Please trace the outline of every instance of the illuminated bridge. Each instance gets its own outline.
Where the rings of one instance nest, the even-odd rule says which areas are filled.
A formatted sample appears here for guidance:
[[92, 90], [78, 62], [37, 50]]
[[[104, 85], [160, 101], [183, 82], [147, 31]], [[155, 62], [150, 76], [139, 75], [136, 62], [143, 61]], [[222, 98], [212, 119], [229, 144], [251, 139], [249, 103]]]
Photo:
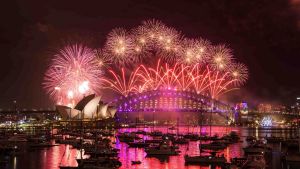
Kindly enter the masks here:
[[[203, 95], [191, 90], [182, 91], [172, 90], [154, 90], [152, 91], [148, 91], [141, 93], [131, 93], [126, 97], [122, 96], [114, 100], [113, 104], [117, 109], [117, 115], [121, 118], [125, 117], [129, 119], [134, 119], [130, 121], [132, 121], [138, 117], [142, 119], [148, 115], [148, 119], [152, 119], [153, 115], [157, 119], [161, 119], [162, 115], [166, 119], [182, 118], [186, 118], [183, 116], [189, 116], [190, 119], [199, 119], [199, 115], [203, 112], [204, 123], [208, 123], [210, 118], [210, 114], [212, 114], [212, 119], [216, 121], [215, 124], [218, 124], [230, 121], [233, 122], [233, 121], [238, 122], [237, 120], [240, 120], [240, 112], [237, 112], [229, 105], [216, 100], [214, 100], [209, 97]], [[300, 117], [299, 114], [295, 114], [286, 112], [282, 112], [262, 113], [249, 110], [249, 114], [246, 115], [247, 119], [251, 121], [256, 120], [261, 120], [264, 116], [269, 116], [276, 120], [277, 119], [297, 119]]]
[[141, 93], [131, 93], [126, 97], [122, 96], [114, 100], [113, 104], [117, 107], [119, 115], [124, 113], [131, 114], [142, 112], [144, 113], [151, 112], [201, 112], [205, 113], [206, 112], [210, 112], [217, 113], [227, 119], [230, 113], [232, 117], [232, 110], [230, 106], [226, 104], [216, 100], [214, 100], [206, 96], [202, 95], [190, 90], [183, 91], [169, 90], [152, 90], [154, 91], [149, 91]]

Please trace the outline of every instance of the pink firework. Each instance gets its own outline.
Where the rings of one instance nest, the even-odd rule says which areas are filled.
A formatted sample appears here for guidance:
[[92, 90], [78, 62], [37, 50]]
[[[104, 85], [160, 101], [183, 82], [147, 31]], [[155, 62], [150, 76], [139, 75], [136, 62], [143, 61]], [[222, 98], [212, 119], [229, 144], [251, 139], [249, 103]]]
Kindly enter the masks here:
[[128, 78], [125, 73], [124, 68], [121, 71], [121, 75], [111, 70], [112, 78], [104, 78], [104, 86], [113, 90], [122, 95], [126, 96], [130, 93], [135, 93], [139, 92], [155, 90], [159, 89], [176, 90], [193, 90], [199, 94], [203, 94], [204, 95], [209, 94], [212, 98], [217, 99], [221, 95], [237, 88], [247, 79], [247, 70], [244, 66], [240, 64], [236, 64], [235, 69], [230, 70], [217, 70], [206, 65], [196, 64], [193, 66], [187, 66], [183, 64], [179, 63], [174, 64], [174, 66], [170, 66], [168, 63], [162, 65], [159, 59], [155, 68], [149, 67], [144, 66], [146, 65], [141, 65], [131, 73]]
[[121, 71], [121, 75], [120, 75], [112, 70], [109, 70], [110, 75], [111, 73], [112, 78], [103, 78], [103, 86], [104, 88], [108, 88], [122, 95], [127, 96], [131, 93], [134, 92], [138, 92], [140, 91], [140, 87], [138, 82], [137, 73], [139, 69], [135, 70], [137, 71], [131, 72], [131, 73], [129, 77], [126, 77], [124, 68], [122, 68]]
[[190, 71], [190, 76], [191, 80], [193, 83], [193, 89], [199, 94], [205, 94], [205, 93], [211, 85], [212, 83], [209, 77], [211, 73], [211, 71], [208, 66], [203, 66], [199, 64], [194, 65]]
[[95, 60], [95, 52], [91, 49], [79, 44], [69, 45], [60, 50], [54, 57], [52, 60], [52, 62], [47, 71], [44, 78], [44, 87], [47, 91], [58, 104], [73, 106], [86, 94], [93, 93], [97, 93], [100, 86], [99, 87], [100, 82], [99, 78], [103, 74], [99, 66]]
[[232, 77], [229, 71], [222, 71], [216, 70], [218, 71], [211, 71], [209, 74], [209, 83], [210, 83], [208, 91], [212, 99], [218, 99], [219, 96], [223, 94], [232, 90], [237, 89], [234, 82], [235, 82], [235, 79], [231, 78]]

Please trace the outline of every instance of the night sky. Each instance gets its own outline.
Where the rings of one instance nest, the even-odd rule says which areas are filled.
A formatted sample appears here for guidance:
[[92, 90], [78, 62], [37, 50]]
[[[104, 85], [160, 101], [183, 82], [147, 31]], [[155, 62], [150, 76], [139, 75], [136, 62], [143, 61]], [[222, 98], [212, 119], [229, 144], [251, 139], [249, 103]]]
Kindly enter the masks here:
[[246, 85], [241, 90], [230, 93], [226, 98], [233, 102], [243, 100], [255, 105], [260, 102], [274, 102], [291, 103], [300, 92], [300, 0], [285, 1], [281, 0], [224, 0], [200, 1], [202, 0], [182, 1], [123, 0], [116, 1], [110, 0], [105, 3], [99, 0], [95, 1], [71, 1], [53, 0], [49, 2], [38, 0], [25, 0], [21, 1], [9, 1], [11, 4], [1, 4], [0, 15], [0, 59], [0, 108], [12, 107], [15, 99], [19, 108], [41, 108], [54, 107], [42, 87], [43, 76], [54, 52], [65, 44], [71, 42], [82, 42], [91, 47], [102, 47], [108, 32], [115, 27], [124, 27], [129, 29], [139, 24], [142, 20], [155, 18], [160, 20], [169, 26], [173, 26], [188, 37], [202, 37], [209, 40], [214, 44], [226, 43], [232, 50], [237, 60], [248, 65], [250, 77]]

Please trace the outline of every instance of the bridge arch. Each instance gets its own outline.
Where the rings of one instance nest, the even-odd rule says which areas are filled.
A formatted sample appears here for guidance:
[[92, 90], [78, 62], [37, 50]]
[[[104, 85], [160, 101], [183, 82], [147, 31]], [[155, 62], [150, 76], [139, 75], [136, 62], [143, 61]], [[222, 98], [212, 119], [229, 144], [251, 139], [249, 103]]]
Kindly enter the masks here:
[[147, 91], [142, 93], [132, 93], [127, 96], [122, 96], [116, 99], [114, 102], [119, 112], [151, 112], [156, 111], [154, 112], [165, 111], [194, 112], [207, 111], [211, 111], [213, 105], [213, 112], [227, 112], [231, 110], [230, 106], [219, 101], [215, 100], [191, 90], [182, 91], [174, 90], [162, 90], [160, 89], [158, 90]]

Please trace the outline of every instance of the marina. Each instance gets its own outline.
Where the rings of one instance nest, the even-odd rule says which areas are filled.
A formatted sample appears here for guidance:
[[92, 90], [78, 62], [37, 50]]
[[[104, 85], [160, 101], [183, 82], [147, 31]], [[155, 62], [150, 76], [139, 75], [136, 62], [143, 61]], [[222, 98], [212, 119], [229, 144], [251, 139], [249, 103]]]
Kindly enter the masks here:
[[[247, 163], [247, 158], [261, 158], [265, 159], [264, 164], [268, 164], [267, 168], [281, 169], [283, 165], [294, 157], [288, 156], [288, 159], [284, 160], [284, 154], [290, 153], [287, 146], [284, 146], [284, 141], [280, 143], [270, 143], [266, 144], [269, 148], [258, 146], [251, 146], [256, 148], [251, 148], [251, 152], [244, 150], [252, 144], [245, 139], [249, 136], [253, 136], [258, 139], [268, 140], [264, 136], [271, 137], [285, 138], [283, 140], [289, 140], [285, 136], [290, 129], [284, 130], [280, 134], [275, 131], [269, 130], [267, 133], [262, 130], [258, 130], [257, 137], [253, 135], [251, 129], [241, 127], [213, 126], [212, 134], [218, 138], [233, 131], [237, 133], [240, 137], [239, 141], [232, 143], [221, 149], [216, 150], [215, 148], [203, 150], [200, 155], [200, 140], [195, 141], [188, 139], [188, 144], [174, 144], [174, 149], [170, 147], [166, 146], [167, 142], [158, 143], [160, 141], [153, 142], [147, 146], [142, 146], [137, 148], [130, 146], [130, 143], [119, 140], [118, 136], [122, 133], [134, 133], [142, 131], [147, 134], [138, 134], [140, 140], [162, 140], [162, 136], [151, 136], [151, 128], [122, 128], [115, 131], [108, 131], [117, 134], [113, 136], [104, 137], [98, 134], [98, 145], [93, 144], [94, 139], [88, 134], [84, 134], [84, 142], [83, 146], [76, 146], [78, 142], [70, 140], [76, 140], [80, 137], [70, 137], [66, 133], [60, 132], [50, 139], [51, 145], [42, 143], [32, 147], [30, 143], [39, 139], [33, 139], [25, 141], [22, 139], [17, 140], [5, 139], [0, 140], [3, 144], [6, 140], [5, 148], [1, 147], [2, 156], [1, 157], [1, 166], [6, 169], [16, 169], [22, 166], [28, 166], [23, 169], [36, 168], [47, 168], [52, 169], [65, 168], [69, 167], [74, 168], [84, 164], [81, 168], [89, 168], [89, 166], [106, 166], [106, 168], [135, 169], [133, 168], [164, 168], [169, 167], [176, 168], [193, 169], [210, 167], [217, 168], [228, 168], [234, 165], [241, 166]], [[169, 131], [167, 127], [161, 126], [156, 126], [155, 130], [160, 131], [165, 134], [177, 136], [175, 131]], [[179, 127], [179, 134], [183, 136], [187, 135], [187, 127]], [[297, 131], [289, 134], [289, 139], [298, 137]], [[64, 136], [69, 142], [58, 141], [57, 138], [62, 138], [58, 135]], [[198, 135], [200, 128], [195, 126], [193, 134]], [[104, 142], [110, 142], [112, 149], [108, 150]], [[83, 160], [81, 160], [81, 152], [79, 147], [83, 147]], [[203, 126], [202, 131], [209, 130], [209, 126]], [[8, 145], [17, 146], [17, 151], [13, 147], [9, 149]], [[203, 145], [211, 141], [201, 141]], [[243, 159], [243, 164], [239, 164], [239, 159]], [[160, 146], [156, 149], [153, 145]], [[23, 135], [22, 138], [30, 138]], [[105, 137], [110, 140], [104, 141]], [[4, 152], [9, 154], [3, 156]], [[245, 155], [251, 153], [250, 157]], [[154, 148], [149, 149], [149, 145]], [[37, 159], [32, 162], [32, 158]], [[110, 163], [106, 162], [110, 158]], [[97, 132], [101, 133], [102, 129]], [[89, 133], [93, 133], [91, 129]], [[260, 156], [255, 157], [255, 154]]]

